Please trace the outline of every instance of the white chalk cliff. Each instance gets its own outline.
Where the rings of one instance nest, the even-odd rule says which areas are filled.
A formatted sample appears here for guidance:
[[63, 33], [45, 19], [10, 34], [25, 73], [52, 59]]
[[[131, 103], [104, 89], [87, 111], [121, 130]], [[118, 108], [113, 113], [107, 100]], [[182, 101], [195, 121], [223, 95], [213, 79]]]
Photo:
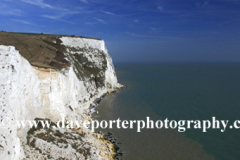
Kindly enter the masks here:
[[[0, 116], [1, 120], [0, 133], [0, 158], [6, 160], [31, 159], [59, 159], [63, 158], [68, 159], [101, 159], [104, 150], [98, 149], [102, 144], [93, 138], [86, 138], [92, 134], [85, 130], [85, 137], [70, 131], [62, 130], [54, 131], [50, 134], [59, 133], [53, 138], [57, 141], [50, 142], [45, 140], [40, 136], [36, 136], [46, 132], [46, 130], [39, 131], [33, 136], [28, 137], [31, 142], [29, 146], [27, 142], [29, 127], [18, 129], [15, 120], [33, 120], [37, 117], [50, 119], [56, 122], [64, 117], [68, 120], [83, 120], [88, 118], [89, 106], [94, 100], [108, 91], [121, 87], [117, 80], [112, 60], [108, 53], [103, 40], [90, 39], [77, 37], [61, 37], [62, 44], [67, 48], [65, 55], [67, 60], [70, 62], [70, 66], [59, 70], [48, 68], [40, 68], [32, 66], [26, 59], [22, 57], [18, 50], [13, 46], [8, 46], [0, 45]], [[63, 144], [59, 139], [60, 135], [71, 135], [65, 139]], [[88, 154], [81, 150], [80, 145], [83, 145], [89, 152]], [[64, 151], [59, 152], [64, 146]], [[72, 140], [74, 136], [76, 140]], [[93, 146], [95, 142], [95, 149]]]

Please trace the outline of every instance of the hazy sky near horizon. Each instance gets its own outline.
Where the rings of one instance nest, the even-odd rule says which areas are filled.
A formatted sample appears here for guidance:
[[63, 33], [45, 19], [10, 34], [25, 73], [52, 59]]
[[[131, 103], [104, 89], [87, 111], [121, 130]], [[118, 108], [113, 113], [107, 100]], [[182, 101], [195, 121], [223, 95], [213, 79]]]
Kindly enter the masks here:
[[172, 62], [178, 61], [183, 62], [208, 61], [221, 62], [229, 61], [240, 62], [240, 0], [2, 0], [0, 4], [0, 15], [1, 17], [0, 30], [15, 32], [27, 32], [57, 34], [65, 34], [101, 38], [105, 40], [109, 53], [112, 57], [114, 62], [127, 61], [149, 61]]

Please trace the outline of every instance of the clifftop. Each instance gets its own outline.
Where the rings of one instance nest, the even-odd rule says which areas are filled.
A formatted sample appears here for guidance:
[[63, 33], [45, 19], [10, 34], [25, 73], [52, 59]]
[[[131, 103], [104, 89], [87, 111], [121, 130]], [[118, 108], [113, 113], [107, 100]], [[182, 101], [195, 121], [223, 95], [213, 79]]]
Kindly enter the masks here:
[[79, 36], [62, 35], [44, 34], [24, 33], [20, 33], [8, 32], [0, 31], [0, 45], [8, 45], [15, 46], [22, 56], [28, 60], [31, 65], [43, 68], [47, 68], [60, 69], [67, 67], [70, 65], [68, 61], [66, 61], [65, 56], [63, 53], [66, 52], [66, 48], [63, 44], [62, 46], [62, 41], [59, 39], [62, 37], [71, 37], [87, 39], [94, 40], [101, 40], [103, 39], [94, 38]]

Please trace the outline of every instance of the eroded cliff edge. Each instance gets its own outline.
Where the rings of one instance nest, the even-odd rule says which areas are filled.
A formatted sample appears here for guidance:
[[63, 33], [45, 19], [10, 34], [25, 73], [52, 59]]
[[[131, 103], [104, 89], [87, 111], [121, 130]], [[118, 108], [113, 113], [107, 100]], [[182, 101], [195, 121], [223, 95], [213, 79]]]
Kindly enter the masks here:
[[[0, 113], [1, 121], [7, 122], [11, 122], [11, 125], [2, 126], [0, 133], [0, 154], [2, 158], [7, 159], [91, 159], [98, 159], [105, 158], [110, 159], [113, 155], [114, 146], [108, 142], [102, 139], [102, 136], [91, 132], [87, 129], [83, 127], [79, 130], [59, 129], [53, 130], [51, 129], [47, 130], [41, 129], [31, 133], [29, 131], [29, 127], [18, 129], [15, 120], [33, 120], [36, 118], [46, 118], [56, 122], [64, 118], [67, 120], [84, 120], [89, 119], [89, 107], [95, 99], [107, 92], [122, 87], [117, 80], [112, 60], [108, 53], [103, 40], [77, 37], [61, 36], [52, 36], [52, 38], [39, 40], [45, 46], [40, 45], [40, 52], [31, 50], [31, 47], [24, 48], [30, 56], [25, 54], [21, 55], [21, 49], [17, 50], [15, 46], [20, 47], [19, 46], [20, 41], [17, 45], [12, 44], [8, 41], [0, 42], [0, 59], [1, 71], [0, 84], [0, 103], [1, 111]], [[12, 36], [11, 33], [6, 39]], [[41, 59], [44, 55], [46, 59]], [[38, 41], [35, 35], [36, 42]], [[32, 45], [39, 45], [35, 43]]]

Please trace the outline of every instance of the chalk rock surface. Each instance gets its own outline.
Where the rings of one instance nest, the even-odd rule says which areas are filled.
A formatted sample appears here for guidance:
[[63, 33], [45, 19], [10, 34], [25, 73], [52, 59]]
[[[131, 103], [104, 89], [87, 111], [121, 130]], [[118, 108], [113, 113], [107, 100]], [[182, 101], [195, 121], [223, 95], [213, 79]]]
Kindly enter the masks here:
[[60, 37], [61, 44], [66, 47], [65, 58], [70, 64], [69, 66], [61, 69], [51, 68], [41, 68], [30, 64], [28, 60], [24, 58], [14, 46], [0, 45], [0, 117], [1, 121], [0, 125], [0, 158], [6, 160], [29, 159], [102, 159], [104, 155], [106, 160], [111, 157], [114, 147], [96, 134], [83, 127], [81, 129], [81, 133], [75, 132], [69, 129], [39, 129], [34, 132], [29, 132], [30, 128], [29, 125], [19, 128], [17, 121], [32, 120], [36, 118], [47, 118], [56, 123], [63, 118], [67, 120], [84, 120], [89, 119], [89, 107], [92, 102], [108, 91], [121, 87], [117, 80], [112, 60], [108, 53], [103, 40], [92, 39], [76, 37]]

